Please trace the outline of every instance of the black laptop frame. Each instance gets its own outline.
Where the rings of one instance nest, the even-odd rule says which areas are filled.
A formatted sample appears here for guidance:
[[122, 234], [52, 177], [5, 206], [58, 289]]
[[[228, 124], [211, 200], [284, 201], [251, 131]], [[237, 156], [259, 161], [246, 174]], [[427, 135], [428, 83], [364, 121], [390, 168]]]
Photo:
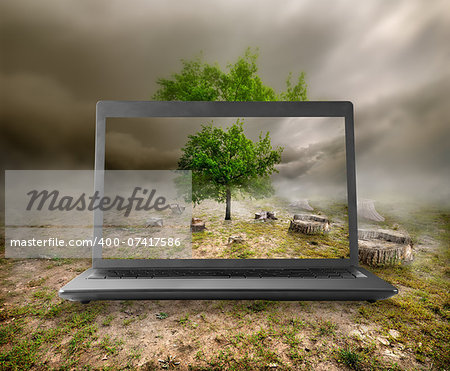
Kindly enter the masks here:
[[[296, 102], [208, 102], [198, 101], [192, 102], [168, 101], [99, 101], [96, 106], [95, 176], [94, 186], [99, 195], [103, 195], [104, 186], [106, 118], [185, 117], [343, 117], [345, 122], [346, 167], [349, 235], [349, 245], [350, 255], [349, 259], [208, 259], [102, 259], [102, 245], [94, 245], [92, 251], [92, 258], [93, 268], [207, 268], [290, 268], [313, 267], [346, 267], [358, 265], [357, 212], [354, 135], [353, 105], [350, 101]], [[99, 241], [102, 236], [103, 212], [97, 208], [94, 212], [94, 237]]]

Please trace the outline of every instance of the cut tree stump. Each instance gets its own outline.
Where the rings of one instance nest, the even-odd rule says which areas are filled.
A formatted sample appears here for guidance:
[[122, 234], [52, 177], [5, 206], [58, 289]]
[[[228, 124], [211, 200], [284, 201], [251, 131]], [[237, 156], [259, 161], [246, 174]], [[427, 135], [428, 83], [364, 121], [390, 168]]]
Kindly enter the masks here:
[[359, 216], [365, 219], [378, 222], [382, 222], [386, 219], [378, 213], [375, 208], [374, 201], [372, 200], [367, 199], [363, 199], [358, 201], [357, 210], [358, 216]]
[[309, 211], [313, 211], [313, 209], [309, 204], [308, 200], [306, 199], [302, 199], [304, 200], [300, 200], [294, 201], [288, 205], [291, 207], [293, 207], [306, 210]]
[[329, 219], [323, 216], [316, 215], [312, 214], [295, 214], [294, 216], [294, 220], [313, 221], [318, 222], [325, 223], [329, 224]]
[[255, 219], [258, 220], [265, 220], [269, 219], [273, 220], [277, 220], [279, 219], [275, 217], [275, 212], [269, 211], [263, 211], [255, 213]]
[[329, 230], [329, 224], [327, 223], [320, 222], [314, 221], [296, 220], [292, 220], [289, 227], [289, 231], [302, 233], [305, 234], [316, 234], [326, 232]]
[[393, 242], [399, 244], [411, 244], [412, 242], [410, 236], [404, 233], [396, 231], [380, 229], [373, 230], [365, 229], [359, 229], [358, 232], [358, 238], [362, 240], [379, 240]]
[[244, 238], [241, 236], [230, 236], [228, 239], [228, 243], [229, 245], [235, 243], [243, 244], [242, 243], [244, 242]]
[[191, 231], [194, 232], [201, 232], [205, 230], [206, 229], [205, 222], [198, 218], [192, 218], [191, 223]]
[[163, 227], [163, 219], [161, 218], [150, 218], [146, 220], [146, 227]]
[[377, 266], [382, 265], [386, 266], [393, 265], [413, 260], [412, 243], [411, 238], [407, 234], [396, 231], [378, 229], [378, 230], [358, 230], [359, 260], [362, 262], [371, 266]]
[[169, 207], [173, 214], [177, 214], [178, 215], [183, 213], [186, 208], [185, 206], [182, 206], [178, 204], [170, 204]]

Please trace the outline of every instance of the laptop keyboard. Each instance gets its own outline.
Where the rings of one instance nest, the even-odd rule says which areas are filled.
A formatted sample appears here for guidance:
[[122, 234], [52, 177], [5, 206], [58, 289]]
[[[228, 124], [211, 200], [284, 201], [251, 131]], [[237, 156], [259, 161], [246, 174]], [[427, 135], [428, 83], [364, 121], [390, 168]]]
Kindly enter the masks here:
[[132, 279], [185, 278], [205, 278], [203, 279], [212, 278], [216, 279], [221, 278], [225, 279], [242, 278], [256, 279], [261, 278], [286, 278], [325, 279], [354, 279], [357, 277], [361, 277], [361, 273], [353, 273], [349, 270], [344, 268], [339, 269], [325, 268], [313, 268], [307, 269], [236, 269], [232, 270], [228, 269], [179, 269], [175, 270], [171, 269], [132, 269], [97, 270], [87, 277], [90, 279]]

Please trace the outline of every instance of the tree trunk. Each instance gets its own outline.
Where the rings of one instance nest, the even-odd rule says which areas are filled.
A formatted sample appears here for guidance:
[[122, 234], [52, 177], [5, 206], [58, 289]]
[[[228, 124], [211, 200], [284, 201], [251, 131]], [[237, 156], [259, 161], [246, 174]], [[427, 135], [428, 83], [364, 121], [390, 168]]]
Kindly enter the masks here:
[[225, 220], [231, 220], [231, 189], [228, 187], [227, 186], [226, 193], [226, 211]]

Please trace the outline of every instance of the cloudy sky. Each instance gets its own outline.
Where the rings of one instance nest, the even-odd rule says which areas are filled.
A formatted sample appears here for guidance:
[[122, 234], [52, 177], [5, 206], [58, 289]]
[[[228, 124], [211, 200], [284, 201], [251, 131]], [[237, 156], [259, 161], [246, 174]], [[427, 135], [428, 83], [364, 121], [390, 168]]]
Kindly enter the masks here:
[[248, 46], [260, 48], [259, 72], [265, 84], [282, 91], [288, 73], [306, 72], [309, 100], [350, 100], [354, 102], [359, 194], [365, 198], [384, 194], [421, 198], [449, 199], [450, 169], [450, 63], [450, 7], [447, 0], [423, 1], [406, 0], [332, 1], [241, 1], [227, 0], [205, 1], [112, 1], [17, 0], [0, 2], [0, 29], [1, 155], [2, 167], [8, 169], [89, 169], [93, 167], [95, 102], [101, 99], [148, 100], [157, 89], [156, 79], [180, 70], [180, 59], [191, 59], [202, 50], [206, 60], [223, 66], [236, 60]]
[[226, 129], [238, 120], [243, 122], [244, 132], [247, 138], [257, 142], [260, 136], [269, 133], [272, 147], [283, 149], [280, 163], [276, 166], [278, 171], [272, 175], [272, 180], [278, 195], [293, 201], [297, 199], [323, 197], [345, 199], [346, 193], [345, 146], [345, 129], [344, 118], [339, 117], [327, 118], [318, 117], [312, 118], [299, 117], [275, 118], [248, 117], [244, 119], [234, 118], [214, 118], [159, 118], [107, 119], [106, 128], [106, 169], [128, 169], [176, 169], [183, 148], [188, 140], [188, 136], [200, 132], [202, 125], [212, 124]]

